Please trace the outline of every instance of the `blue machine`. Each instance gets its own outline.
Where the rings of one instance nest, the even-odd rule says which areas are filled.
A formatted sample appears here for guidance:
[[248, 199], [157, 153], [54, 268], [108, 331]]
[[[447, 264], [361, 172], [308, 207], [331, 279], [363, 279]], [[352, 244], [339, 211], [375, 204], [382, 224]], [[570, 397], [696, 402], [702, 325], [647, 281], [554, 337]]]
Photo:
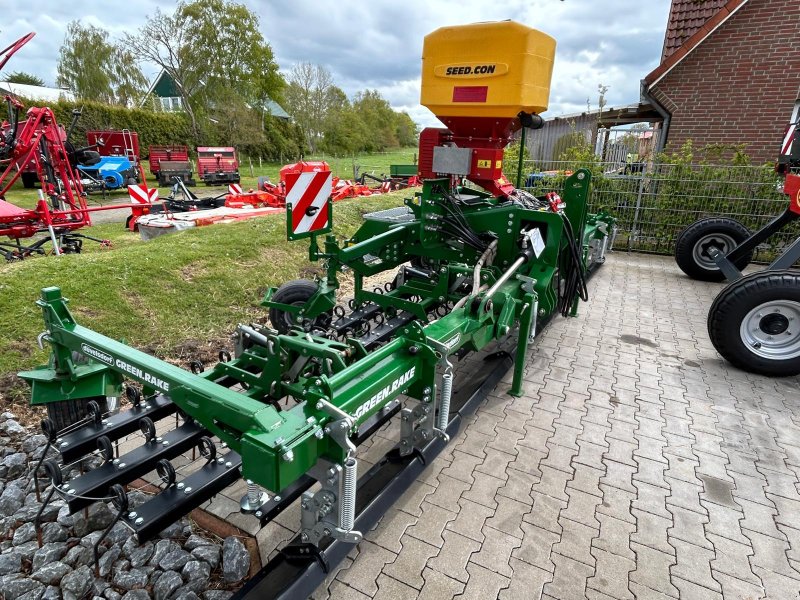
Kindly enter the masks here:
[[130, 184], [138, 184], [138, 171], [135, 166], [126, 156], [102, 156], [99, 162], [90, 166], [78, 164], [77, 167], [82, 177], [87, 179], [84, 185], [90, 188], [113, 190], [122, 188]]

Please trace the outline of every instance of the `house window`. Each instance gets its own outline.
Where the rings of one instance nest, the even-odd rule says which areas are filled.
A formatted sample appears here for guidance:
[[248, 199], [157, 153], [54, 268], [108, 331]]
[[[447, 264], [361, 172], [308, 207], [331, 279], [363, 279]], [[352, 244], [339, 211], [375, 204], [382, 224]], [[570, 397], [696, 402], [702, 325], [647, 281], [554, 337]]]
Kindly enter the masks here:
[[161, 104], [159, 108], [163, 111], [168, 112], [178, 112], [182, 110], [182, 103], [180, 97], [161, 97], [156, 99], [156, 102]]

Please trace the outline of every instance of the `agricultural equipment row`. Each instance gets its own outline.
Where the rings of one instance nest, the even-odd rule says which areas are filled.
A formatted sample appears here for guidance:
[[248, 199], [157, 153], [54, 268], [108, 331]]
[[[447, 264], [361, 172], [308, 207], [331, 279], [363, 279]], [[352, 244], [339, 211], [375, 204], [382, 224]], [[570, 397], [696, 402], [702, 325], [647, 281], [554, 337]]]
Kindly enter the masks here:
[[[48, 494], [63, 496], [71, 512], [81, 510], [94, 498], [112, 497], [118, 516], [140, 540], [152, 538], [164, 527], [243, 476], [249, 485], [240, 507], [264, 525], [297, 501], [300, 507], [299, 533], [238, 594], [248, 598], [306, 598], [458, 431], [461, 421], [514, 364], [509, 394], [521, 396], [528, 346], [554, 316], [576, 316], [579, 300], [588, 300], [587, 275], [603, 262], [614, 221], [608, 215], [586, 213], [592, 174], [582, 169], [567, 178], [563, 188], [538, 197], [516, 189], [502, 174], [503, 150], [519, 127], [541, 124], [538, 114], [547, 108], [555, 41], [547, 35], [510, 21], [441, 28], [424, 38], [421, 100], [447, 128], [426, 129], [420, 139], [420, 188], [398, 208], [369, 213], [354, 236], [342, 240], [332, 234], [334, 183], [329, 171], [299, 169], [283, 177], [287, 238], [309, 240], [309, 259], [323, 263], [324, 275], [315, 280], [295, 280], [268, 289], [262, 302], [270, 322], [241, 323], [234, 328], [232, 353], [223, 347], [215, 364], [192, 363], [190, 372], [78, 324], [59, 288], [44, 288], [38, 302], [46, 325], [40, 341], [52, 350], [49, 364], [19, 375], [31, 385], [32, 404], [47, 406], [51, 418], [44, 427], [58, 456], [44, 464], [53, 485]], [[397, 414], [401, 429], [397, 445], [359, 479], [356, 447]], [[123, 486], [152, 471], [158, 474], [164, 490], [133, 511]], [[66, 481], [63, 467], [97, 452], [104, 465]], [[170, 461], [194, 446], [201, 450], [201, 468], [181, 475]], [[115, 457], [114, 442], [140, 429], [145, 444]], [[104, 399], [123, 395], [123, 387], [133, 407], [111, 416], [104, 415]], [[482, 354], [486, 358], [463, 380], [455, 374], [453, 361]], [[342, 296], [341, 277], [346, 271], [354, 277], [352, 297]], [[183, 423], [157, 434], [156, 421], [166, 426], [179, 413]], [[370, 289], [366, 279], [383, 274], [386, 284]], [[503, 70], [473, 69], [467, 65], [503, 65]], [[84, 421], [71, 423], [73, 414], [89, 411]], [[514, 355], [496, 351], [500, 342], [510, 346]]]

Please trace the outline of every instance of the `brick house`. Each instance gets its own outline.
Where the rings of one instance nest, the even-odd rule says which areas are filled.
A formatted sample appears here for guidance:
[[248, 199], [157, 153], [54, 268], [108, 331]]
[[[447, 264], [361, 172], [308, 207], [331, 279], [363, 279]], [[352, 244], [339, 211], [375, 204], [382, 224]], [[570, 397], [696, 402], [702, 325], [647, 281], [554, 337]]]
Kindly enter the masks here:
[[746, 152], [754, 162], [775, 162], [782, 135], [796, 101], [800, 96], [800, 3], [796, 0], [672, 0], [660, 65], [645, 77], [642, 83], [643, 100], [650, 102], [663, 116], [662, 142], [670, 150], [676, 150], [689, 138], [697, 148], [713, 144], [731, 145], [744, 143]]

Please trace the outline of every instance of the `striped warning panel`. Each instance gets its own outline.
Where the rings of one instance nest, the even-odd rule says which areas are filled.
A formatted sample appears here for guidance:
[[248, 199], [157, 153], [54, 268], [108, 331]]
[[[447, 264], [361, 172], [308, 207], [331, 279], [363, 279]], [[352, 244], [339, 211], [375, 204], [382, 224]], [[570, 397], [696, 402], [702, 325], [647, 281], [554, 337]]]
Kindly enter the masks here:
[[323, 229], [328, 226], [328, 205], [332, 189], [332, 175], [330, 171], [316, 171], [314, 172], [302, 172], [287, 191], [286, 198], [286, 203], [292, 205], [292, 231], [294, 235], [307, 233]]
[[159, 201], [158, 188], [149, 189], [146, 185], [140, 185], [129, 185], [128, 188], [129, 196], [132, 203], [145, 204], [151, 204]]
[[235, 184], [229, 184], [228, 189], [229, 194], [234, 195], [241, 195], [243, 192], [241, 185], [237, 184], [233, 183]]

